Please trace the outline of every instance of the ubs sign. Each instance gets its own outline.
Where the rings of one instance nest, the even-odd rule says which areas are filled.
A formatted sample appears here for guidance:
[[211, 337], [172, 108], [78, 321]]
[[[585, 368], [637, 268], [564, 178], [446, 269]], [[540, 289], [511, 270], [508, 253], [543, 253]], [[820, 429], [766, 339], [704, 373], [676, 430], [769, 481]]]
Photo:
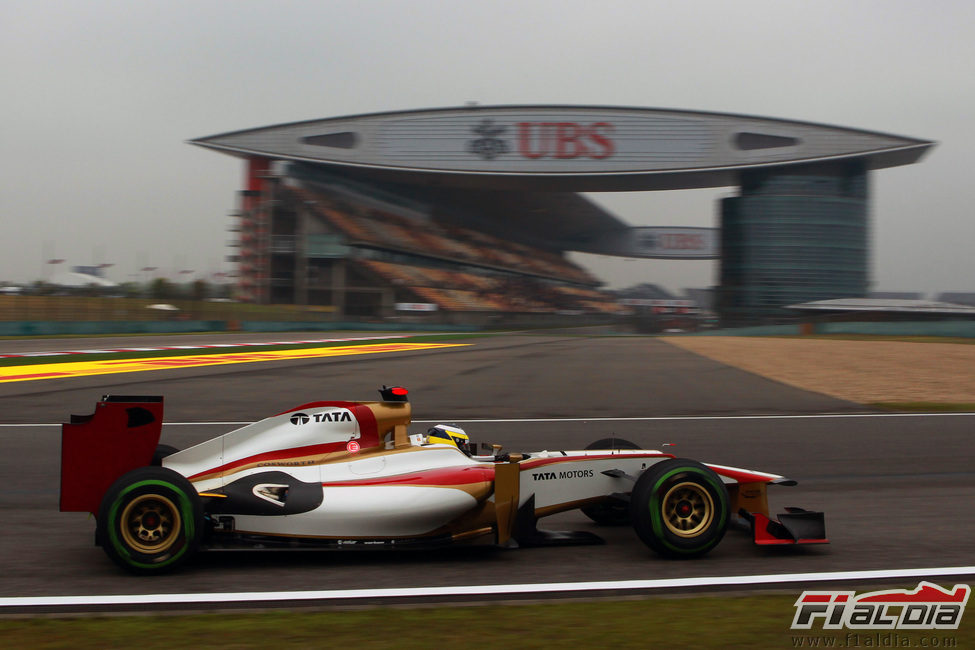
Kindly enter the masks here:
[[705, 121], [669, 115], [643, 115], [637, 112], [596, 110], [476, 110], [390, 117], [374, 124], [375, 129], [363, 142], [358, 161], [365, 162], [365, 156], [377, 156], [387, 165], [434, 169], [499, 173], [607, 173], [707, 165], [715, 147], [714, 130]]
[[[556, 158], [560, 160], [570, 160], [574, 158], [591, 158], [597, 160], [611, 157], [616, 150], [616, 146], [611, 136], [615, 128], [610, 122], [594, 122], [590, 124], [581, 124], [577, 122], [518, 122], [516, 126], [515, 149], [520, 157], [532, 160], [543, 158]], [[494, 124], [494, 120], [484, 119], [472, 131], [480, 137], [470, 141], [467, 146], [468, 151], [486, 160], [492, 160], [511, 151], [513, 147], [502, 137], [509, 131], [508, 127]]]
[[[547, 158], [566, 160], [585, 158], [599, 160], [608, 158], [616, 152], [616, 146], [612, 136], [615, 128], [612, 123], [604, 121], [589, 123], [544, 121], [540, 122], [524, 121], [515, 124], [515, 151], [522, 158], [532, 160]], [[484, 159], [490, 160], [512, 151], [512, 145], [503, 137], [509, 130], [508, 126], [496, 125], [492, 119], [485, 119], [473, 128], [473, 132], [480, 137], [470, 141], [466, 150]]]
[[717, 229], [693, 227], [636, 227], [627, 229], [594, 234], [591, 238], [580, 241], [568, 242], [564, 244], [568, 249], [600, 254], [636, 258], [693, 259], [715, 259], [719, 257]]
[[578, 191], [584, 187], [597, 191], [618, 189], [639, 190], [736, 185], [735, 169], [825, 159], [874, 157], [871, 168], [914, 162], [933, 143], [883, 134], [808, 123], [720, 113], [618, 107], [544, 106], [490, 106], [379, 113], [282, 124], [216, 135], [191, 141], [196, 144], [237, 155], [381, 169], [389, 172], [491, 175], [495, 187], [502, 187], [509, 179], [515, 187], [531, 187], [538, 175], [538, 188]]

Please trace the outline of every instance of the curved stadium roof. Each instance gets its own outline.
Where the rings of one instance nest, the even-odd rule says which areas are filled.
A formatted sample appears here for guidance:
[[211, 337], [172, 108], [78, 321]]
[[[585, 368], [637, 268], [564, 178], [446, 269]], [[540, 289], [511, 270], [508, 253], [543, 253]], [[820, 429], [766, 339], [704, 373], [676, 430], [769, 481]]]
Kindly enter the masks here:
[[237, 156], [311, 162], [351, 176], [410, 184], [532, 191], [624, 191], [736, 186], [740, 171], [757, 168], [860, 160], [871, 170], [916, 162], [935, 144], [931, 141], [844, 127], [735, 114], [664, 109], [587, 106], [470, 106], [466, 107], [378, 113], [281, 124], [193, 139], [190, 143]]

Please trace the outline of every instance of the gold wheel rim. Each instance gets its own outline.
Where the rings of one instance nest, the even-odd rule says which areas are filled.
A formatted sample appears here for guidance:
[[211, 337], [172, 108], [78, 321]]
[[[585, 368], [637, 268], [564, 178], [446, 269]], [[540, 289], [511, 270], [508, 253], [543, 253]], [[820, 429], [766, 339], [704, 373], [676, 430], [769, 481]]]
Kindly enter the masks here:
[[684, 482], [675, 485], [667, 491], [662, 501], [662, 511], [664, 523], [670, 532], [681, 537], [696, 537], [710, 525], [714, 517], [714, 506], [712, 498], [704, 487], [693, 482]]
[[146, 494], [138, 497], [128, 504], [123, 511], [121, 521], [121, 532], [124, 542], [131, 548], [144, 553], [161, 553], [171, 548], [178, 539], [182, 526], [181, 518], [177, 507], [170, 499], [156, 494]]

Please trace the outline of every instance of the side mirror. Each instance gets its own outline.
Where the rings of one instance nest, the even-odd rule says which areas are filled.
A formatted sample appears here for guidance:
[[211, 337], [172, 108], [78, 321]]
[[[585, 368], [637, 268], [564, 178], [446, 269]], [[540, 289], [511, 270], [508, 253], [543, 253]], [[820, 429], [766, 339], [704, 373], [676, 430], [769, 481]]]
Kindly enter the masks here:
[[407, 389], [399, 386], [387, 387], [384, 385], [382, 389], [379, 390], [381, 397], [384, 402], [408, 402], [408, 393]]

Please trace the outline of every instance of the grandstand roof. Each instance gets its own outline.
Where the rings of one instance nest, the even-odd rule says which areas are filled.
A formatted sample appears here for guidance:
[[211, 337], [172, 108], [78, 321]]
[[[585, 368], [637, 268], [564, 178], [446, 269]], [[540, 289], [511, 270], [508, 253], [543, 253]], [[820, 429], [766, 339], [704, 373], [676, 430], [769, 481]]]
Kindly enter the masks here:
[[311, 162], [386, 182], [526, 191], [626, 191], [728, 186], [737, 184], [739, 172], [752, 168], [861, 159], [870, 170], [916, 162], [934, 143], [929, 141], [844, 127], [744, 115], [663, 109], [586, 106], [479, 106], [380, 113], [315, 120], [250, 129], [195, 139], [191, 143], [237, 156]]
[[462, 226], [478, 228], [504, 238], [516, 229], [521, 239], [550, 250], [593, 250], [594, 236], [626, 231], [628, 225], [576, 192], [660, 190], [737, 185], [740, 173], [746, 169], [860, 160], [869, 170], [917, 162], [934, 143], [930, 141], [843, 127], [735, 114], [648, 108], [537, 105], [533, 106], [475, 106], [355, 115], [267, 126], [194, 139], [193, 144], [243, 158], [289, 161], [304, 175], [327, 177], [389, 190], [435, 207]]

